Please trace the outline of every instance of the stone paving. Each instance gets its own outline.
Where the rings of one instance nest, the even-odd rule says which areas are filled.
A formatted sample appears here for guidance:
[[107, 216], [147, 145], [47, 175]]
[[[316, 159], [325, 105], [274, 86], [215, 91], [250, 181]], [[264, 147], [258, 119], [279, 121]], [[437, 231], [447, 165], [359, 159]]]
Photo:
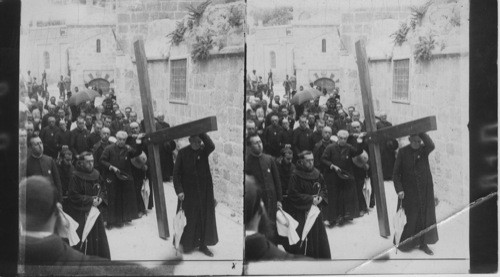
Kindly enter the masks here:
[[468, 209], [463, 210], [450, 217], [446, 216], [450, 209], [443, 201], [435, 208], [438, 220], [438, 227], [439, 241], [430, 247], [434, 252], [434, 256], [429, 256], [417, 249], [406, 253], [396, 252], [392, 244], [394, 232], [392, 221], [396, 211], [397, 197], [392, 182], [386, 182], [385, 186], [388, 212], [390, 222], [391, 234], [390, 238], [384, 238], [379, 235], [376, 209], [372, 209], [369, 214], [356, 219], [352, 222], [341, 227], [335, 227], [327, 230], [332, 257], [332, 261], [301, 262], [288, 262], [284, 263], [272, 262], [250, 264], [246, 268], [247, 274], [396, 274], [427, 274], [431, 273], [438, 274], [450, 273], [457, 274], [468, 272], [469, 264], [469, 238]]
[[181, 263], [174, 270], [175, 274], [187, 275], [196, 274], [233, 274], [237, 272], [241, 273], [243, 253], [243, 231], [242, 218], [238, 213], [234, 213], [226, 206], [218, 204], [216, 208], [216, 216], [219, 241], [217, 245], [209, 247], [215, 256], [210, 258], [198, 251], [180, 256], [176, 251], [172, 243], [173, 231], [172, 223], [177, 203], [177, 199], [172, 182], [164, 183], [170, 234], [170, 238], [166, 240], [159, 238], [158, 234], [155, 210], [149, 211], [147, 215], [119, 228], [113, 228], [107, 231], [112, 260], [129, 261], [139, 262], [148, 267], [154, 267], [159, 261], [183, 259]]

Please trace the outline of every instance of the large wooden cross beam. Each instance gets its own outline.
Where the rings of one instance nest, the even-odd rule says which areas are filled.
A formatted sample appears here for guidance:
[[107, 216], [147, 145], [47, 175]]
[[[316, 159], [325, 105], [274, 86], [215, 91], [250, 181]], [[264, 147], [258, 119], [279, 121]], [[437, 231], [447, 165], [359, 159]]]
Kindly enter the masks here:
[[371, 183], [374, 189], [380, 236], [385, 237], [390, 236], [389, 220], [388, 219], [381, 159], [380, 147], [379, 143], [384, 142], [385, 140], [398, 138], [410, 135], [438, 129], [435, 116], [431, 116], [383, 129], [377, 131], [375, 116], [373, 105], [367, 55], [366, 54], [365, 45], [363, 40], [358, 40], [355, 44], [357, 63], [359, 74], [362, 99], [369, 145], [369, 151], [371, 174]]
[[168, 222], [160, 159], [158, 143], [170, 140], [208, 132], [217, 130], [217, 121], [215, 116], [206, 118], [157, 131], [154, 118], [152, 105], [148, 71], [147, 66], [147, 61], [144, 48], [143, 40], [139, 40], [134, 43], [134, 46], [141, 99], [146, 134], [145, 141], [147, 144], [148, 158], [150, 169], [150, 174], [149, 179], [152, 183], [158, 228], [160, 238], [167, 239], [169, 236]]

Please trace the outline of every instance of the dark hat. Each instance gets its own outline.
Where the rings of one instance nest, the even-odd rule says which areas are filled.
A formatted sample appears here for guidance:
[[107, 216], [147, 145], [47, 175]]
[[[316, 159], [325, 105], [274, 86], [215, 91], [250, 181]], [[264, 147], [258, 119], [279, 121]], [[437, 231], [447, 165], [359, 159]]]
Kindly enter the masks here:
[[26, 215], [26, 228], [29, 230], [35, 229], [39, 226], [44, 225], [56, 209], [58, 194], [57, 188], [50, 182], [48, 178], [41, 176], [31, 176], [21, 182], [19, 187], [20, 207], [20, 213]]
[[355, 178], [348, 172], [341, 169], [337, 170], [335, 170], [335, 171], [340, 178], [344, 180], [351, 179]]
[[121, 171], [119, 171], [119, 170], [115, 172], [116, 177], [120, 180], [125, 181], [127, 181], [131, 179], [131, 176], [125, 172]]

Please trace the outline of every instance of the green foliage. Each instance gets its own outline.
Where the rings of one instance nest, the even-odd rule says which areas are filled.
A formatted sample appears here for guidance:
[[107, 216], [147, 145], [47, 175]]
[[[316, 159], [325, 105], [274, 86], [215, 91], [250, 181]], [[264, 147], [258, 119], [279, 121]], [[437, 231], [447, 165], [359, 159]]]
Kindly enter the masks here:
[[432, 36], [426, 37], [421, 36], [419, 37], [419, 41], [416, 45], [415, 43], [414, 58], [416, 62], [419, 62], [428, 61], [431, 59], [432, 55], [432, 51], [435, 47], [436, 46], [436, 42]]
[[242, 25], [244, 21], [244, 16], [242, 12], [236, 6], [232, 6], [229, 13], [228, 22], [231, 27], [238, 27]]
[[180, 43], [184, 40], [184, 35], [186, 31], [187, 28], [184, 25], [183, 21], [178, 21], [176, 27], [176, 28], [174, 31], [167, 35], [171, 37], [171, 43], [175, 44], [173, 45], [177, 45]]
[[201, 19], [206, 8], [211, 4], [211, 0], [208, 0], [195, 7], [192, 5], [191, 4], [188, 8], [187, 6], [188, 14], [190, 19], [193, 20], [194, 24], [198, 26]]
[[254, 19], [255, 17], [256, 22], [262, 20], [264, 26], [286, 25], [290, 23], [293, 19], [293, 7], [289, 6], [281, 6], [283, 7], [278, 7], [271, 9], [261, 9], [253, 12]]
[[406, 41], [407, 41], [407, 35], [410, 29], [410, 27], [405, 23], [401, 23], [400, 28], [390, 36], [394, 38], [394, 42], [395, 46], [396, 44], [400, 46]]
[[426, 13], [430, 5], [432, 0], [430, 0], [424, 4], [420, 6], [414, 6], [410, 7], [411, 14], [410, 27], [413, 29], [415, 29], [417, 24], [420, 25], [422, 20]]
[[211, 35], [208, 35], [204, 36], [198, 36], [196, 37], [196, 41], [192, 46], [191, 57], [194, 62], [205, 60], [209, 57], [209, 52], [213, 47], [213, 42], [212, 37]]

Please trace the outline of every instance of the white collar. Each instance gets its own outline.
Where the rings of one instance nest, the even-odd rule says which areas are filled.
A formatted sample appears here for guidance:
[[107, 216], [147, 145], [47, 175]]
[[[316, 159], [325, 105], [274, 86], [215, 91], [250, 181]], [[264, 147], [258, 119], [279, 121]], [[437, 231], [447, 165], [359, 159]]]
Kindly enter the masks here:
[[258, 232], [251, 230], [246, 230], [245, 233], [246, 238], [247, 237], [255, 234]]

